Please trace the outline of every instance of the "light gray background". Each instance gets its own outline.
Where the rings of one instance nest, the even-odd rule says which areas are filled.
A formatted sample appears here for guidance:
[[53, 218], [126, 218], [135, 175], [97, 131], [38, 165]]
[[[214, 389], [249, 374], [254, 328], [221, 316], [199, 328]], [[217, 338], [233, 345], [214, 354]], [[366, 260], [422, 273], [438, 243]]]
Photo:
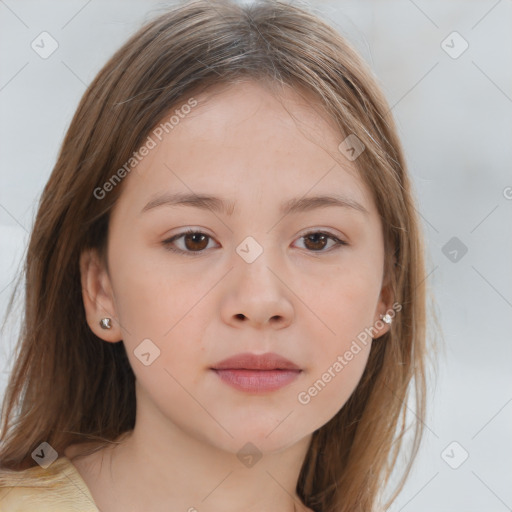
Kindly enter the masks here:
[[[435, 293], [446, 351], [440, 352], [438, 378], [430, 384], [430, 404], [424, 443], [414, 471], [393, 510], [409, 512], [442, 511], [486, 512], [512, 510], [512, 389], [510, 321], [512, 317], [512, 71], [512, 0], [458, 1], [362, 0], [358, 1], [312, 1], [310, 5], [331, 19], [369, 62], [393, 108], [416, 189], [428, 246], [428, 281]], [[25, 250], [38, 199], [49, 176], [70, 119], [86, 87], [111, 54], [163, 3], [148, 1], [28, 1], [0, 0], [0, 312], [3, 316]], [[0, 390], [2, 394], [12, 360], [16, 315], [3, 334], [0, 347], [1, 373]], [[30, 46], [42, 31], [48, 31], [60, 46], [48, 59], [42, 59]], [[456, 30], [470, 46], [457, 58], [452, 58], [441, 46], [445, 39], [453, 54], [462, 48], [461, 41], [448, 36]], [[465, 255], [458, 249], [446, 244], [455, 236], [468, 248]], [[459, 464], [466, 452], [470, 455], [456, 470], [449, 466]]]

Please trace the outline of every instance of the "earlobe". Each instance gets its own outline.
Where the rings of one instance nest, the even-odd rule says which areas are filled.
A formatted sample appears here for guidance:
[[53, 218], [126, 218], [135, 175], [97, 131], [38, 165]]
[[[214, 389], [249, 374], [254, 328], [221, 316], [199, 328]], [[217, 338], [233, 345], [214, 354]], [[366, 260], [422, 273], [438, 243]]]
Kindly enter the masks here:
[[372, 339], [377, 339], [387, 333], [390, 329], [396, 313], [393, 305], [393, 299], [390, 286], [387, 285], [382, 288], [380, 297], [374, 319], [374, 329], [376, 334]]
[[373, 327], [373, 331], [375, 335], [371, 337], [375, 340], [380, 338], [390, 330], [393, 319], [389, 314], [385, 313], [378, 316], [374, 322]]
[[[105, 341], [110, 342], [117, 342], [121, 340], [122, 336], [119, 324], [117, 320], [117, 315], [110, 278], [104, 264], [100, 260], [98, 253], [96, 249], [86, 249], [80, 256], [80, 267], [82, 294], [86, 317], [87, 322], [91, 330], [99, 337]], [[103, 328], [100, 323], [105, 318], [111, 318], [110, 324], [112, 326], [108, 329]], [[106, 325], [106, 321], [103, 321], [103, 325]]]

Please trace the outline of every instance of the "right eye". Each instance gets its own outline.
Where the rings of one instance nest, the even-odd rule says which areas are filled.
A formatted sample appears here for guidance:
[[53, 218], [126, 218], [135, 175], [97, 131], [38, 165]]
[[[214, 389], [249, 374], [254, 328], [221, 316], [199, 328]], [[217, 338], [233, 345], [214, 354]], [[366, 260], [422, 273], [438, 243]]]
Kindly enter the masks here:
[[[168, 239], [163, 241], [162, 243], [166, 249], [172, 252], [190, 255], [199, 255], [207, 249], [208, 241], [211, 237], [206, 234], [196, 230], [189, 229], [189, 230], [175, 235]], [[177, 248], [173, 245], [179, 240], [180, 240], [182, 248]]]

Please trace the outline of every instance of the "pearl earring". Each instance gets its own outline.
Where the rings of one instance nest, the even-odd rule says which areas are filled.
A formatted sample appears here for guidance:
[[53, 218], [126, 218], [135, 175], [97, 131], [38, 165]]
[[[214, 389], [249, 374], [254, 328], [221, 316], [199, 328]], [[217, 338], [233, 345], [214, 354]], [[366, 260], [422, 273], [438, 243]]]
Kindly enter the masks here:
[[111, 320], [111, 318], [105, 317], [106, 318], [102, 318], [99, 323], [102, 329], [111, 329], [112, 325]]

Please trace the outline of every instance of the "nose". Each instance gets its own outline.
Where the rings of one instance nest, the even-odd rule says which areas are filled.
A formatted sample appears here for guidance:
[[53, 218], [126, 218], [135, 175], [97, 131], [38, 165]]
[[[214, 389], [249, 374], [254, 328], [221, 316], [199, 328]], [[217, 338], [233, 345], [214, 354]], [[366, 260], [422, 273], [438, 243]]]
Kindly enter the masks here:
[[237, 328], [245, 325], [260, 329], [270, 328], [279, 329], [286, 327], [293, 321], [294, 309], [292, 301], [293, 293], [287, 283], [287, 279], [284, 272], [274, 259], [269, 258], [269, 251], [264, 251], [253, 263], [247, 263], [235, 253], [234, 268], [230, 273], [226, 283], [221, 308], [221, 313], [223, 321]]

